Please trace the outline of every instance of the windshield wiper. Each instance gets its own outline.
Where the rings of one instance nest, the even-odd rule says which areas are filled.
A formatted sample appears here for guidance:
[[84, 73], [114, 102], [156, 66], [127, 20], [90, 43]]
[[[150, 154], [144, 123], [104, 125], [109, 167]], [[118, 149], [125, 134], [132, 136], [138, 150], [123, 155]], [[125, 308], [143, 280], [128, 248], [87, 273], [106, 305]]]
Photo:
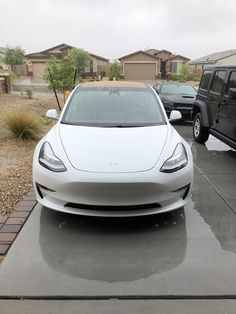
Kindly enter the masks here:
[[107, 127], [110, 128], [108, 127], [113, 128], [125, 128], [138, 127], [142, 127], [145, 125], [130, 125], [126, 124], [128, 125], [124, 124], [118, 124], [114, 125], [108, 125], [103, 127]]

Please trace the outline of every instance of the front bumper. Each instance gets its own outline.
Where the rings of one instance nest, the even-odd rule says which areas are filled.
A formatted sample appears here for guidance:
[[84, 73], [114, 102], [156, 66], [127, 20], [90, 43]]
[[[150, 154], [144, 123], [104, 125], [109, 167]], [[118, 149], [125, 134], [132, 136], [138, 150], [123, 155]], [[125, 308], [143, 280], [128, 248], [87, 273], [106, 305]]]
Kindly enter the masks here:
[[116, 174], [108, 173], [92, 173], [75, 170], [62, 173], [55, 173], [38, 165], [34, 169], [33, 178], [35, 191], [38, 202], [44, 206], [58, 211], [76, 214], [95, 216], [118, 217], [147, 215], [170, 211], [183, 207], [188, 202], [192, 181], [192, 170], [190, 165], [174, 173], [165, 173], [157, 172], [156, 168], [149, 171], [137, 173], [120, 173]]

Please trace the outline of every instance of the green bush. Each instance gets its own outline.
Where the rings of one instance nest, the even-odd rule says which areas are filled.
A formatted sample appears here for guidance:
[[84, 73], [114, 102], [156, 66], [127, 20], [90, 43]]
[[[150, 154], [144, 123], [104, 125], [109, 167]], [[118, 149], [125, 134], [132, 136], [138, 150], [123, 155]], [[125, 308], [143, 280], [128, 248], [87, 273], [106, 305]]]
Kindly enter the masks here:
[[106, 76], [106, 71], [102, 70], [100, 73], [101, 77], [101, 79]]
[[200, 82], [200, 78], [197, 76], [195, 76], [193, 80], [196, 82]]
[[32, 114], [28, 112], [21, 109], [16, 109], [16, 110], [8, 112], [5, 117], [4, 120], [8, 128], [15, 136], [16, 137], [22, 139], [36, 139], [40, 137], [41, 133], [41, 125], [39, 119]]
[[184, 82], [187, 81], [192, 80], [192, 73], [188, 65], [187, 64], [183, 64], [182, 67], [181, 72], [180, 70], [179, 80], [180, 82]]
[[185, 83], [186, 82], [186, 78], [182, 76], [180, 76], [179, 81], [181, 83]]
[[179, 81], [180, 77], [179, 75], [175, 74], [171, 74], [170, 77], [171, 80], [175, 81]]
[[25, 92], [26, 96], [28, 99], [32, 99], [33, 95], [33, 92], [31, 88], [26, 88]]
[[120, 75], [121, 71], [121, 65], [119, 61], [118, 60], [114, 60], [110, 63], [109, 68], [109, 79], [110, 81], [115, 80], [119, 80]]

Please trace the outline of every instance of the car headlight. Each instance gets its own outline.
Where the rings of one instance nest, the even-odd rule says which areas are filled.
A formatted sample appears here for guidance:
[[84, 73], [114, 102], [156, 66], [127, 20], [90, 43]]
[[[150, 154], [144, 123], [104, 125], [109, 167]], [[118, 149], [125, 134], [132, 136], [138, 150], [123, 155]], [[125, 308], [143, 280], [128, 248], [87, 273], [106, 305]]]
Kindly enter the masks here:
[[186, 166], [188, 161], [187, 156], [186, 150], [183, 144], [181, 143], [179, 143], [176, 147], [171, 157], [165, 161], [160, 170], [162, 172], [169, 173], [174, 172]]
[[62, 161], [57, 157], [56, 156], [53, 151], [50, 144], [48, 142], [44, 142], [40, 150], [39, 157], [39, 163], [44, 167], [52, 171], [57, 172], [63, 172], [67, 170]]

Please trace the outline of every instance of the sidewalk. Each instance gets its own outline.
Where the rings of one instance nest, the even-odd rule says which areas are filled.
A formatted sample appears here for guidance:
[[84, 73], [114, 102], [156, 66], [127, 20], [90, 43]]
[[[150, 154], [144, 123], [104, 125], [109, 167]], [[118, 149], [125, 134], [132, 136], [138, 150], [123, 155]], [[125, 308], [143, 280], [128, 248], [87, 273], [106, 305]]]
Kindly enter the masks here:
[[84, 314], [139, 314], [187, 314], [235, 314], [236, 300], [0, 300], [0, 304], [1, 314], [40, 314], [57, 313]]

